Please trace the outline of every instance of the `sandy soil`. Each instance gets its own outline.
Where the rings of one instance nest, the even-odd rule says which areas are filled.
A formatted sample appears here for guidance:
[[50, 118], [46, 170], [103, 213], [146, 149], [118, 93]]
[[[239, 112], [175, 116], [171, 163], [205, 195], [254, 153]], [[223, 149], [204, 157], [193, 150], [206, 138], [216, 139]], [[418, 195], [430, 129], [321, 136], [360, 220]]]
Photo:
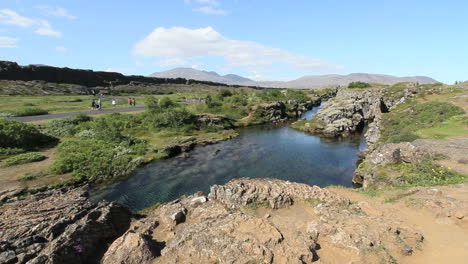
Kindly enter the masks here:
[[[398, 263], [406, 263], [410, 264], [423, 263], [449, 263], [453, 264], [462, 263], [467, 263], [468, 257], [468, 183], [459, 185], [428, 188], [419, 188], [422, 190], [391, 203], [384, 203], [385, 198], [392, 197], [404, 193], [411, 193], [411, 191], [396, 191], [387, 193], [381, 197], [371, 198], [348, 189], [336, 188], [331, 189], [354, 201], [362, 203], [364, 201], [372, 208], [380, 212], [387, 217], [394, 218], [414, 227], [422, 232], [425, 238], [421, 250], [415, 250], [412, 256], [406, 256], [401, 259], [398, 259]], [[464, 215], [462, 219], [458, 218]]]

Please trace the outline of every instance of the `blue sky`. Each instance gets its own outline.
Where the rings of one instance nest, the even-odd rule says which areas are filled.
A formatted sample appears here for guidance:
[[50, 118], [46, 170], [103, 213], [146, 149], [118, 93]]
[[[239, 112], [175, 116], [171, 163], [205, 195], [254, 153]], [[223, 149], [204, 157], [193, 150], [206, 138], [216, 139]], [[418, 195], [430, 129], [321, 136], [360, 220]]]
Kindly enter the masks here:
[[372, 1], [352, 0], [292, 0], [288, 1], [262, 0], [160, 0], [145, 1], [112, 0], [71, 0], [67, 1], [45, 0], [0, 0], [0, 59], [16, 61], [21, 64], [44, 64], [64, 67], [119, 71], [128, 74], [148, 74], [177, 67], [194, 67], [205, 70], [213, 70], [222, 74], [233, 73], [261, 80], [289, 80], [308, 74], [346, 74], [354, 72], [364, 72], [390, 74], [399, 76], [426, 75], [447, 83], [468, 79], [468, 1], [398, 0]]

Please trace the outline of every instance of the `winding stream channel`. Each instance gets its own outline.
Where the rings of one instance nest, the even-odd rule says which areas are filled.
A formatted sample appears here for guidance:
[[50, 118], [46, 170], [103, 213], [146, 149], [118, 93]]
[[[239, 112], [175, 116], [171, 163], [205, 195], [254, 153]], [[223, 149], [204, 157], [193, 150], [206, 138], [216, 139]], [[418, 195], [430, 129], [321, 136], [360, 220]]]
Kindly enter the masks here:
[[[182, 195], [192, 194], [198, 191], [209, 192], [209, 186], [216, 184], [223, 184], [234, 178], [244, 177], [259, 178], [275, 178], [325, 187], [331, 185], [351, 186], [352, 174], [356, 168], [357, 152], [365, 147], [365, 142], [362, 136], [358, 135], [346, 138], [322, 138], [297, 131], [285, 125], [266, 125], [240, 129], [240, 136], [233, 139], [206, 146], [198, 146], [190, 153], [190, 157], [185, 159], [175, 158], [153, 162], [135, 172], [129, 177], [123, 180], [106, 185], [92, 191], [92, 198], [96, 200], [101, 199], [118, 202], [135, 211], [148, 207], [157, 202], [166, 202], [177, 198]], [[320, 106], [306, 113], [304, 117], [309, 119], [317, 112]]]

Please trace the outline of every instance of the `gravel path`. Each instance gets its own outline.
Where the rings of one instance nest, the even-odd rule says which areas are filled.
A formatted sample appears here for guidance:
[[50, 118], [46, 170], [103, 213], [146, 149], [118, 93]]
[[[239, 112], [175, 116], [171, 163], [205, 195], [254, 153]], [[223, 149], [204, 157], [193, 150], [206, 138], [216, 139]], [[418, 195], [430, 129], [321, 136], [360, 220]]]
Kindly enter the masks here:
[[104, 114], [109, 113], [118, 113], [138, 111], [144, 110], [144, 109], [143, 105], [139, 107], [132, 107], [120, 108], [110, 109], [94, 110], [75, 112], [60, 113], [54, 114], [40, 115], [32, 116], [16, 117], [12, 117], [8, 119], [13, 120], [25, 122], [37, 121], [63, 118], [79, 114], [92, 115]]

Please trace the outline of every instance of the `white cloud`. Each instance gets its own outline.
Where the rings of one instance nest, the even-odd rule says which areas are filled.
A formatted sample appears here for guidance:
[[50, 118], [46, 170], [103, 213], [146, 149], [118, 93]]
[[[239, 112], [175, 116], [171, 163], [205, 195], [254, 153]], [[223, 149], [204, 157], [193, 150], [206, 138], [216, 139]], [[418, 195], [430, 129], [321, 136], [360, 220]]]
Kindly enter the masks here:
[[318, 59], [297, 54], [277, 48], [271, 47], [250, 41], [234, 40], [225, 37], [210, 27], [195, 29], [180, 27], [174, 27], [170, 28], [158, 27], [145, 38], [134, 45], [134, 54], [143, 57], [155, 57], [159, 58], [165, 62], [177, 59], [184, 60], [205, 57], [220, 57], [224, 59], [230, 67], [239, 67], [243, 68], [253, 75], [261, 75], [264, 73], [273, 71], [278, 64], [284, 64], [307, 73], [338, 71], [342, 67]]
[[15, 48], [17, 47], [17, 43], [19, 39], [17, 38], [4, 37], [0, 36], [0, 48]]
[[63, 46], [56, 46], [55, 49], [57, 52], [62, 53], [66, 53], [67, 49]]
[[47, 20], [41, 19], [34, 19], [22, 16], [15, 12], [11, 10], [7, 9], [2, 9], [0, 12], [0, 23], [5, 24], [17, 26], [25, 28], [34, 28], [34, 32], [37, 34], [55, 37], [61, 37], [61, 32], [53, 29]]
[[185, 0], [183, 1], [187, 4], [197, 3], [202, 4], [206, 4], [215, 6], [219, 6], [220, 5], [218, 1], [214, 0]]
[[11, 10], [7, 9], [3, 9], [1, 10], [0, 11], [0, 22], [1, 22], [5, 24], [13, 25], [23, 27], [30, 27], [36, 24], [36, 21], [32, 19], [22, 16], [15, 12]]
[[198, 7], [193, 9], [193, 11], [211, 15], [225, 15], [229, 12], [217, 7], [221, 5], [218, 1], [214, 0], [184, 0], [185, 3], [190, 5], [193, 4], [198, 5]]
[[206, 14], [217, 15], [226, 15], [227, 13], [227, 11], [210, 6], [202, 6], [204, 7], [195, 8], [194, 11], [195, 11]]
[[57, 6], [53, 7], [54, 6], [39, 5], [41, 6], [36, 6], [36, 8], [43, 10], [47, 15], [52, 16], [67, 18], [72, 20], [77, 18], [77, 17], [71, 14], [70, 14], [68, 10], [62, 7]]
[[180, 58], [166, 58], [168, 59], [163, 59], [158, 61], [158, 65], [162, 67], [180, 66], [183, 66], [188, 64], [186, 61]]
[[46, 20], [38, 20], [38, 24], [40, 25], [35, 31], [36, 34], [42, 35], [56, 37], [61, 37], [61, 32], [54, 30]]

